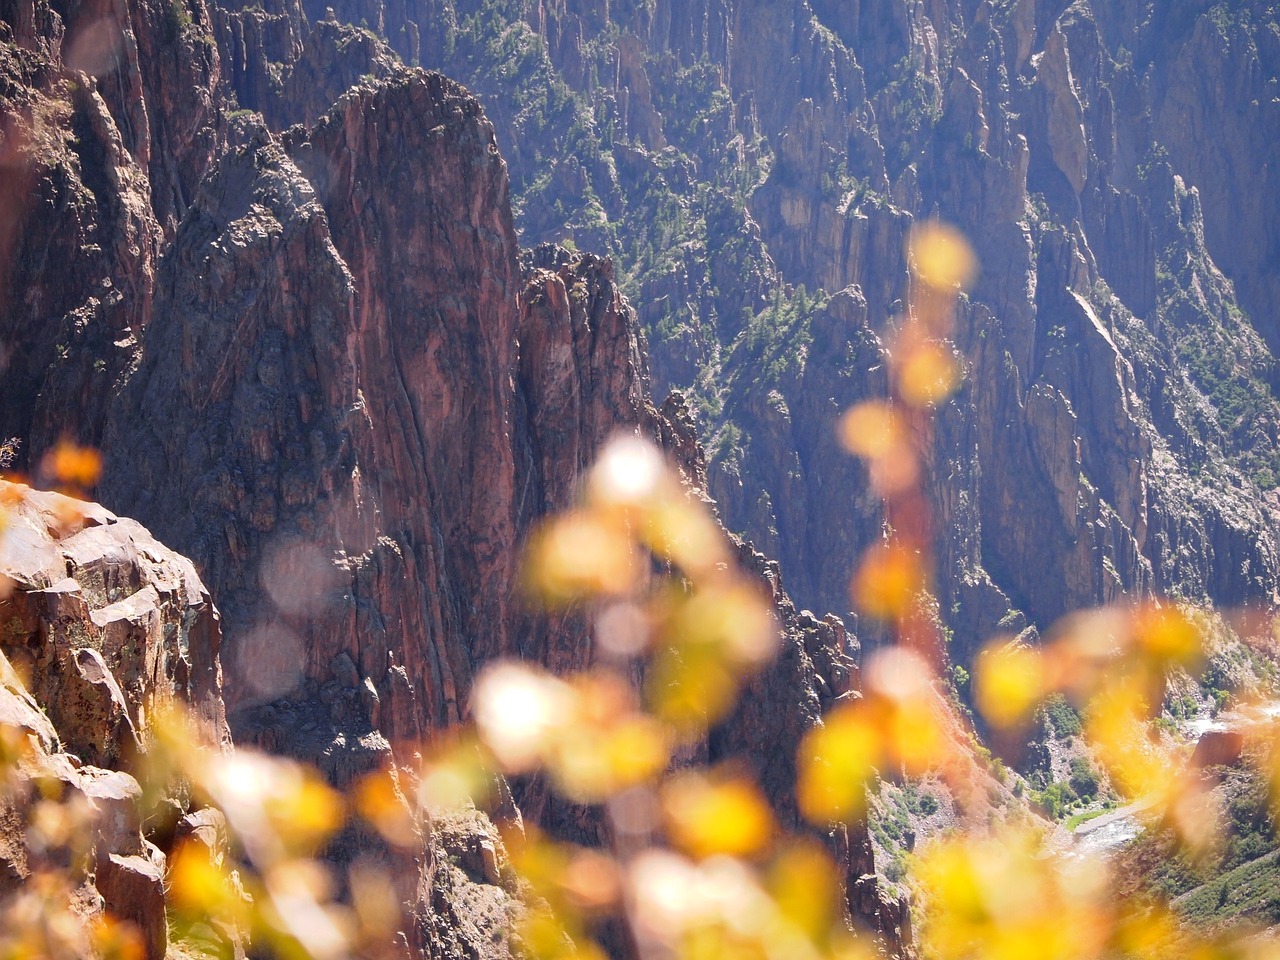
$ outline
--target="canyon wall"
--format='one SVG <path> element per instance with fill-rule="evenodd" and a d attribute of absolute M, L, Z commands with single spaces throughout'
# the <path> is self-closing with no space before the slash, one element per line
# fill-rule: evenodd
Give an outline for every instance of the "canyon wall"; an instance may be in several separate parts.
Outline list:
<path fill-rule="evenodd" d="M 514 655 L 564 673 L 591 663 L 591 622 L 585 613 L 537 616 L 520 599 L 517 573 L 523 543 L 539 519 L 574 502 L 581 473 L 616 430 L 640 433 L 672 451 L 694 490 L 708 482 L 689 411 L 677 397 L 658 410 L 651 402 L 644 337 L 607 258 L 544 245 L 521 252 L 509 197 L 508 168 L 480 102 L 445 76 L 395 65 L 387 46 L 365 32 L 324 20 L 309 28 L 299 10 L 219 10 L 177 2 L 154 24 L 125 4 L 90 22 L 113 45 L 179 40 L 205 69 L 181 95 L 147 79 L 123 108 L 113 101 L 131 67 L 112 56 L 87 71 L 68 58 L 83 14 L 45 6 L 4 13 L 6 160 L 26 186 L 7 197 L 6 314 L 3 409 L 28 471 L 43 477 L 42 453 L 66 435 L 101 448 L 106 468 L 96 493 L 111 508 L 138 518 L 193 561 L 220 610 L 227 719 L 236 740 L 312 762 L 339 787 L 390 761 L 411 762 L 413 749 L 468 715 L 472 676 L 492 659 Z M 798 737 L 851 681 L 856 643 L 838 624 L 798 612 L 783 593 L 777 568 L 744 546 L 741 557 L 775 598 L 785 643 L 779 664 L 756 683 L 754 705 L 727 723 L 700 750 L 711 761 L 750 751 L 786 823 L 797 823 L 787 786 Z M 429 956 L 480 950 L 488 929 L 467 917 L 445 843 L 433 834 L 422 854 L 411 946 Z M 196 152 L 166 148 L 163 203 L 152 159 L 124 132 L 133 108 L 149 115 L 217 93 Z M 831 836 L 847 874 L 852 912 L 893 944 L 902 943 L 903 905 L 878 887 L 866 834 Z M 555 800 L 542 781 L 515 785 L 524 815 L 564 836 L 603 841 L 600 813 Z"/>
<path fill-rule="evenodd" d="M 516 591 L 520 547 L 539 518 L 572 502 L 580 473 L 617 428 L 658 439 L 717 501 L 723 522 L 780 562 L 741 552 L 778 599 L 787 645 L 746 710 L 705 744 L 708 757 L 754 749 L 779 808 L 794 741 L 847 681 L 853 638 L 802 609 L 847 612 L 849 568 L 885 527 L 861 466 L 838 449 L 833 428 L 843 408 L 887 391 L 884 339 L 909 295 L 905 242 L 914 223 L 941 216 L 971 237 L 984 269 L 957 312 L 956 344 L 967 371 L 962 389 L 938 410 L 926 481 L 936 530 L 934 592 L 958 662 L 995 634 L 1032 636 L 1072 609 L 1154 592 L 1229 605 L 1274 605 L 1280 576 L 1275 204 L 1279 46 L 1267 3 L 932 0 L 926 3 L 739 0 L 347 0 L 334 4 L 144 0 L 70 7 L 45 0 L 0 0 L 0 433 L 21 440 L 22 467 L 40 479 L 43 452 L 67 436 L 105 451 L 101 499 L 192 559 L 221 610 L 226 704 L 235 738 L 312 761 L 342 784 L 466 715 L 472 676 L 493 658 L 516 655 L 563 672 L 591 662 L 587 617 L 535 618 Z M 534 818 L 568 835 L 600 840 L 600 822 L 532 783 L 516 798 Z M 872 885 L 856 909 L 893 942 L 904 918 Z M 419 947 L 432 955 L 461 949 L 446 923 L 423 921 Z M 865 838 L 845 838 L 850 890 L 872 867 Z M 688 398 L 654 406 L 674 386 Z"/>
<path fill-rule="evenodd" d="M 1278 54 L 1274 13 L 1266 3 L 1093 4 L 1088 2 L 767 3 L 762 0 L 633 3 L 427 0 L 335 6 L 336 19 L 366 23 L 402 55 L 456 74 L 482 97 L 511 165 L 517 228 L 527 240 L 563 239 L 612 252 L 649 336 L 656 384 L 688 388 L 713 459 L 710 483 L 728 524 L 775 552 L 796 595 L 816 609 L 848 609 L 844 571 L 883 525 L 857 468 L 832 449 L 834 418 L 853 399 L 883 391 L 880 338 L 907 297 L 906 235 L 914 222 L 938 215 L 971 237 L 984 269 L 961 314 L 958 341 L 968 373 L 963 391 L 941 410 L 930 489 L 938 530 L 936 592 L 962 658 L 993 632 L 1046 626 L 1072 608 L 1152 591 L 1232 605 L 1273 603 L 1278 579 L 1274 516 L 1277 480 L 1273 217 Z"/>

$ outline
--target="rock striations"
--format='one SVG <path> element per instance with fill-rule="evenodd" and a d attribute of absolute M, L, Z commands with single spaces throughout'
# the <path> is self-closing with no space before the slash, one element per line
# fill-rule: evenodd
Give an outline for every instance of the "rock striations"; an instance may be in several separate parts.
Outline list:
<path fill-rule="evenodd" d="M 515 587 L 520 545 L 534 519 L 571 499 L 577 476 L 614 428 L 643 424 L 655 435 L 657 418 L 646 397 L 637 331 L 602 260 L 535 254 L 523 275 L 507 202 L 506 171 L 477 102 L 442 76 L 405 70 L 384 84 L 356 89 L 311 131 L 280 144 L 261 128 L 213 166 L 166 259 L 140 362 L 106 434 L 112 462 L 102 488 L 107 500 L 151 521 L 199 562 L 227 617 L 229 692 L 238 737 L 285 736 L 250 713 L 282 695 L 321 694 L 333 719 L 374 726 L 393 740 L 415 741 L 464 717 L 472 672 L 487 659 L 516 653 L 564 667 L 587 656 L 519 613 Z"/>
<path fill-rule="evenodd" d="M 220 607 L 226 714 L 236 740 L 314 762 L 341 786 L 466 718 L 473 675 L 490 659 L 515 655 L 563 672 L 591 662 L 590 623 L 581 613 L 547 621 L 520 603 L 517 572 L 523 543 L 539 519 L 574 502 L 579 476 L 614 431 L 634 430 L 668 447 L 693 485 L 706 488 L 705 464 L 683 401 L 652 406 L 643 336 L 606 259 L 546 245 L 521 253 L 511 210 L 507 168 L 479 101 L 444 76 L 399 67 L 373 70 L 321 113 L 313 98 L 281 99 L 293 76 L 315 98 L 344 63 L 382 62 L 384 48 L 367 35 L 324 21 L 303 37 L 296 11 L 216 10 L 211 27 L 202 7 L 173 22 L 155 24 L 203 50 L 215 34 L 223 46 L 204 76 L 261 107 L 265 115 L 211 116 L 205 131 L 217 141 L 196 177 L 165 180 L 166 202 L 156 202 L 154 159 L 128 140 L 110 107 L 95 108 L 114 152 L 80 159 L 73 127 L 115 77 L 73 73 L 56 38 L 34 51 L 15 43 L 5 47 L 19 130 L 47 116 L 49 144 L 25 144 L 15 162 L 42 203 L 17 204 L 7 287 L 6 348 L 26 378 L 5 380 L 6 427 L 34 456 L 66 430 L 102 446 L 107 461 L 99 496 L 190 556 Z M 758 698 L 704 745 L 710 759 L 750 749 L 779 808 L 794 823 L 794 799 L 785 792 L 797 738 L 852 681 L 854 642 L 838 623 L 799 614 L 782 592 L 777 569 L 744 546 L 743 557 L 778 599 L 786 653 L 757 689 Z M 426 955 L 491 955 L 492 918 L 468 917 L 463 891 L 496 883 L 482 854 L 485 826 L 442 825 L 421 853 L 413 947 Z M 58 688 L 38 691 L 53 716 L 83 714 L 84 760 L 123 764 L 139 735 L 132 665 L 118 666 L 107 652 L 70 647 L 58 655 Z M 115 640 L 156 628 L 138 583 L 87 604 L 54 583 L 22 617 L 85 615 Z M 842 834 L 833 840 L 859 893 L 849 900 L 858 919 L 898 943 L 904 916 L 896 899 L 876 893 L 869 841 Z M 560 803 L 538 782 L 515 785 L 524 817 L 581 840 L 604 839 L 599 813 Z M 280 87 L 254 79 L 256 49 L 294 55 Z M 163 658 L 200 704 L 210 660 Z M 29 249 L 41 227 L 80 231 L 38 257 Z M 66 197 L 79 197 L 83 218 L 68 218 Z M 60 15 L 40 6 L 48 32 Z M 273 133 L 293 118 L 316 122 Z M 92 317 L 77 305 L 92 290 Z M 170 146 L 164 157 L 197 156 Z"/>
<path fill-rule="evenodd" d="M 778 553 L 791 589 L 815 609 L 846 609 L 844 577 L 833 574 L 880 534 L 882 519 L 858 472 L 830 449 L 834 419 L 848 400 L 877 391 L 883 365 L 875 340 L 906 298 L 905 236 L 918 219 L 941 215 L 972 236 L 985 270 L 960 318 L 959 342 L 968 370 L 965 390 L 942 410 L 929 490 L 939 527 L 938 599 L 962 658 L 994 632 L 1046 626 L 1073 609 L 1154 590 L 1229 605 L 1275 603 L 1280 574 L 1274 507 L 1280 464 L 1275 366 L 1273 177 L 1279 53 L 1273 5 L 1181 3 L 942 2 L 927 4 L 680 0 L 493 4 L 474 0 L 339 5 L 338 19 L 368 18 L 396 51 L 459 76 L 482 96 L 511 164 L 518 225 L 527 241 L 566 237 L 613 253 L 651 340 L 655 382 L 690 389 L 713 457 L 710 483 L 728 524 Z M 779 326 L 777 310 L 805 285 L 799 323 Z M 762 365 L 762 340 L 776 362 Z"/>

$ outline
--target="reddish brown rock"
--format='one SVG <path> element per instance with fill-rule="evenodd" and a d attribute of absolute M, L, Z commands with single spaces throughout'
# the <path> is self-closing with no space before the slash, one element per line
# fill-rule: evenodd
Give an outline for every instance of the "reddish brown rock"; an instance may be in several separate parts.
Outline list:
<path fill-rule="evenodd" d="M 144 528 L 97 505 L 0 481 L 0 588 L 0 724 L 28 731 L 32 754 L 20 761 L 0 814 L 0 898 L 16 892 L 33 869 L 61 868 L 74 880 L 84 869 L 78 907 L 86 923 L 103 911 L 136 927 L 149 960 L 164 958 L 169 943 L 165 910 L 165 854 L 143 834 L 143 789 L 125 767 L 135 766 L 154 738 L 153 719 L 178 703 L 190 707 L 199 736 L 215 747 L 231 747 L 221 697 L 218 617 L 191 563 L 159 544 Z M 70 816 L 83 816 L 75 841 L 84 859 L 68 858 L 32 839 L 29 810 L 40 797 L 60 798 Z"/>
<path fill-rule="evenodd" d="M 161 960 L 167 949 L 163 878 L 165 856 L 142 835 L 142 788 L 130 774 L 81 764 L 80 758 L 61 752 L 58 733 L 33 699 L 19 683 L 7 659 L 0 652 L 0 671 L 5 675 L 0 688 L 0 711 L 5 723 L 30 732 L 32 753 L 20 762 L 15 773 L 6 772 L 9 784 L 0 814 L 0 906 L 11 895 L 19 895 L 33 870 L 61 869 L 74 882 L 85 868 L 80 894 L 83 917 L 87 922 L 104 912 L 136 926 L 149 960 Z M 32 805 L 43 796 L 60 800 L 69 816 L 78 818 L 74 841 L 81 854 L 69 857 L 61 848 L 48 849 L 32 836 Z"/>
<path fill-rule="evenodd" d="M 381 79 L 391 75 L 397 69 L 398 59 L 387 44 L 375 35 L 349 24 L 322 20 L 316 22 L 307 34 L 299 56 L 290 60 L 280 82 L 280 94 L 266 112 L 268 122 L 276 129 L 284 129 L 293 124 L 315 125 L 349 89 L 367 79 Z"/>
<path fill-rule="evenodd" d="M 287 156 L 265 133 L 219 162 L 174 244 L 139 368 L 109 435 L 108 499 L 154 523 L 168 542 L 184 544 L 218 594 L 226 619 L 230 702 L 247 709 L 313 704 L 291 724 L 244 718 L 245 735 L 284 738 L 338 728 L 369 731 L 376 706 L 379 730 L 392 740 L 411 740 L 463 717 L 471 672 L 480 662 L 520 650 L 554 666 L 584 662 L 583 649 L 547 644 L 548 629 L 527 619 L 512 596 L 520 545 L 536 517 L 568 503 L 577 475 L 619 425 L 658 422 L 646 398 L 638 334 L 604 262 L 542 252 L 532 259 L 526 289 L 508 209 L 505 169 L 477 103 L 442 77 L 407 71 L 378 87 L 357 88 Z M 134 412 L 163 408 L 171 415 L 153 419 Z M 212 505 L 193 514 L 191 501 Z"/>
<path fill-rule="evenodd" d="M 611 432 L 634 429 L 678 451 L 687 478 L 704 483 L 705 471 L 687 410 L 669 403 L 661 417 L 650 403 L 639 329 L 605 259 L 541 247 L 520 263 L 508 204 L 506 170 L 477 101 L 440 76 L 405 70 L 382 83 L 358 86 L 306 135 L 293 131 L 283 147 L 261 128 L 217 163 L 196 197 L 161 273 L 154 315 L 142 342 L 143 359 L 112 415 L 105 496 L 189 551 L 218 595 L 225 615 L 230 698 L 237 737 L 316 762 L 334 782 L 345 783 L 467 714 L 471 676 L 495 656 L 522 656 L 564 673 L 591 661 L 589 624 L 579 614 L 547 622 L 526 612 L 515 593 L 521 545 L 539 518 L 572 503 L 578 479 Z M 746 711 L 712 741 L 712 753 L 754 749 L 769 790 L 784 805 L 795 740 L 832 696 L 849 685 L 850 665 L 839 625 L 801 617 L 787 607 L 785 655 Z M 555 799 L 537 782 L 515 791 L 527 816 L 558 832 L 589 840 L 604 838 L 598 815 Z M 860 844 L 855 875 L 868 869 L 869 848 Z M 784 602 L 774 569 L 770 588 Z"/>
<path fill-rule="evenodd" d="M 115 919 L 131 923 L 140 933 L 148 960 L 163 960 L 169 944 L 165 914 L 165 857 L 158 849 L 148 844 L 144 855 L 124 856 L 112 853 L 98 859 L 95 871 L 95 885 Z"/>
<path fill-rule="evenodd" d="M 99 443 L 110 390 L 133 356 L 134 339 L 149 320 L 159 249 L 185 212 L 194 188 L 221 143 L 222 116 L 215 95 L 218 68 L 203 0 L 136 0 L 124 4 L 100 0 L 62 10 L 43 0 L 0 5 L 0 435 L 23 438 L 22 455 L 34 469 L 41 454 L 64 434 Z"/>
<path fill-rule="evenodd" d="M 269 3 L 269 10 L 260 3 L 237 8 L 232 4 L 211 5 L 212 26 L 220 62 L 219 72 L 224 95 L 240 109 L 266 112 L 278 97 L 281 66 L 291 63 L 300 56 L 307 27 L 300 3 L 286 1 Z"/>
<path fill-rule="evenodd" d="M 1191 766 L 1202 768 L 1234 764 L 1239 760 L 1245 745 L 1245 736 L 1240 730 L 1227 729 L 1223 730 L 1210 730 L 1201 735 L 1197 741 L 1190 762 Z"/>
<path fill-rule="evenodd" d="M 163 547 L 138 522 L 121 518 L 94 504 L 83 504 L 57 494 L 34 491 L 0 481 L 5 495 L 14 500 L 0 542 L 0 574 L 11 589 L 0 605 L 0 647 L 28 680 L 31 694 L 51 719 L 64 746 L 86 762 L 101 766 L 120 766 L 145 748 L 149 718 L 177 702 L 190 703 L 211 742 L 228 743 L 221 689 L 219 618 L 191 563 Z"/>

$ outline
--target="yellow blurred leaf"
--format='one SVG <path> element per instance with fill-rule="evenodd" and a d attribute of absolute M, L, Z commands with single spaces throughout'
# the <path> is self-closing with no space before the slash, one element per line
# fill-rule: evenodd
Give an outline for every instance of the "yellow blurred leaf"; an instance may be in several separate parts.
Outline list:
<path fill-rule="evenodd" d="M 963 370 L 950 345 L 942 342 L 922 341 L 908 346 L 897 367 L 899 395 L 907 405 L 916 409 L 935 406 L 952 394 L 962 381 Z"/>
<path fill-rule="evenodd" d="M 902 618 L 909 610 L 914 598 L 925 586 L 924 570 L 917 556 L 894 542 L 871 548 L 864 557 L 852 581 L 852 597 L 861 610 L 880 620 L 893 621 Z"/>
<path fill-rule="evenodd" d="M 625 528 L 590 513 L 578 512 L 560 516 L 543 527 L 533 538 L 523 567 L 526 585 L 535 596 L 550 604 L 562 604 L 586 597 L 605 595 L 622 595 L 632 588 L 641 569 L 641 560 Z"/>
<path fill-rule="evenodd" d="M 89 924 L 89 941 L 98 960 L 144 960 L 146 953 L 144 944 L 138 928 L 131 922 L 119 920 L 107 914 L 103 914 Z"/>
<path fill-rule="evenodd" d="M 722 580 L 696 590 L 691 596 L 676 599 L 662 628 L 663 641 L 683 649 L 700 648 L 705 656 L 722 659 L 736 666 L 755 666 L 774 657 L 780 642 L 779 628 L 767 597 L 754 586 L 732 580 Z"/>
<path fill-rule="evenodd" d="M 965 237 L 953 227 L 934 221 L 917 226 L 912 232 L 909 241 L 909 256 L 913 271 L 918 279 L 934 290 L 948 292 L 966 288 L 972 281 L 977 273 L 977 259 Z"/>
<path fill-rule="evenodd" d="M 655 716 L 669 723 L 683 738 L 698 733 L 725 715 L 732 705 L 739 683 L 738 677 L 730 671 L 723 657 L 714 648 L 704 647 L 681 650 L 665 646 L 656 652 L 645 683 L 646 698 Z"/>
<path fill-rule="evenodd" d="M 949 757 L 949 741 L 936 713 L 934 704 L 926 698 L 912 698 L 893 704 L 886 726 L 886 742 L 891 748 L 896 760 L 909 776 L 919 776 L 940 766 Z"/>
<path fill-rule="evenodd" d="M 492 788 L 494 772 L 486 754 L 467 737 L 461 742 L 437 751 L 423 762 L 418 784 L 417 795 L 419 806 L 433 814 L 460 810 L 486 803 Z"/>
<path fill-rule="evenodd" d="M 355 786 L 355 808 L 359 815 L 376 829 L 383 838 L 396 846 L 411 847 L 417 842 L 417 833 L 413 817 L 406 799 L 388 770 L 377 770 L 363 777 Z"/>
<path fill-rule="evenodd" d="M 614 726 L 604 734 L 602 749 L 611 770 L 611 792 L 652 780 L 662 773 L 668 762 L 668 748 L 662 726 L 648 716 L 636 716 Z"/>
<path fill-rule="evenodd" d="M 171 854 L 168 864 L 168 903 L 179 915 L 189 919 L 216 917 L 243 922 L 247 915 L 247 905 L 233 885 L 227 873 L 211 861 L 209 849 L 199 842 L 189 841 L 182 844 Z"/>
<path fill-rule="evenodd" d="M 718 779 L 688 772 L 674 779 L 663 788 L 662 802 L 669 833 L 676 844 L 698 859 L 718 854 L 743 857 L 758 853 L 770 843 L 774 829 L 773 816 L 767 803 L 754 784 L 740 778 Z"/>
<path fill-rule="evenodd" d="M 985 718 L 997 728 L 1006 729 L 1024 723 L 1046 693 L 1044 661 L 1041 652 L 1016 643 L 989 646 L 979 657 L 975 665 L 975 682 L 974 689 L 976 706 Z"/>
<path fill-rule="evenodd" d="M 243 748 L 229 754 L 212 754 L 193 772 L 201 789 L 224 813 L 230 826 L 262 866 L 288 855 L 315 853 L 342 824 L 345 814 L 343 798 L 324 783 L 315 771 L 299 763 Z"/>
<path fill-rule="evenodd" d="M 1086 736 L 1109 775 L 1113 785 L 1123 794 L 1132 798 L 1150 795 L 1165 796 L 1175 775 L 1177 765 L 1163 748 L 1148 737 L 1147 713 L 1149 709 L 1144 685 L 1131 674 L 1114 677 L 1111 685 L 1098 691 L 1086 704 L 1085 715 Z"/>
<path fill-rule="evenodd" d="M 864 698 L 859 704 L 866 723 L 876 730 L 881 740 L 886 762 L 899 766 L 910 775 L 922 774 L 944 763 L 950 755 L 950 741 L 942 721 L 939 699 L 932 690 L 935 676 L 932 666 L 919 654 L 898 645 L 876 650 L 865 662 L 863 674 Z"/>
<path fill-rule="evenodd" d="M 857 701 L 840 705 L 825 716 L 822 725 L 814 727 L 805 734 L 798 752 L 797 798 L 801 811 L 811 822 L 820 825 L 851 820 L 861 816 L 866 806 L 866 787 L 883 755 L 881 734 L 868 719 L 865 708 Z"/>
<path fill-rule="evenodd" d="M 637 696 L 626 680 L 609 671 L 600 670 L 572 678 L 573 698 L 565 704 L 569 712 L 551 734 L 544 752 L 548 765 L 560 788 L 570 797 L 585 802 L 598 802 L 628 788 L 656 778 L 666 768 L 668 753 L 665 730 L 655 718 L 637 712 Z"/>
<path fill-rule="evenodd" d="M 869 459 L 875 459 L 898 453 L 909 440 L 905 423 L 889 402 L 874 400 L 860 403 L 849 409 L 842 417 L 839 423 L 839 435 L 844 448 L 855 455 Z"/>
<path fill-rule="evenodd" d="M 647 544 L 656 555 L 672 562 L 695 580 L 708 575 L 729 561 L 727 542 L 721 529 L 703 506 L 678 496 L 656 505 L 648 514 L 642 533 Z"/>
<path fill-rule="evenodd" d="M 1162 905 L 1154 905 L 1138 910 L 1126 912 L 1119 917 L 1111 939 L 1116 949 L 1126 956 L 1131 956 L 1138 960 L 1164 960 L 1178 954 L 1171 948 L 1185 940 L 1187 933 L 1181 922 Z"/>
<path fill-rule="evenodd" d="M 1203 659 L 1203 639 L 1197 626 L 1177 607 L 1146 604 L 1134 611 L 1132 619 L 1132 634 L 1137 649 L 1151 659 L 1159 669 L 1167 665 L 1181 666 L 1195 673 Z"/>
<path fill-rule="evenodd" d="M 938 960 L 966 960 L 977 957 L 1013 960 L 1077 960 L 1100 957 L 1112 931 L 1113 913 L 1103 866 L 1095 861 L 1061 859 L 1042 847 L 1034 831 L 1006 827 L 989 837 L 960 834 L 925 847 L 911 873 L 924 901 L 924 950 Z"/>
<path fill-rule="evenodd" d="M 267 799 L 266 809 L 272 825 L 289 850 L 311 852 L 318 850 L 342 824 L 345 816 L 345 809 L 342 797 L 319 779 L 316 773 L 307 769 L 295 786 L 277 791 Z"/>
<path fill-rule="evenodd" d="M 82 488 L 90 488 L 96 484 L 101 474 L 102 466 L 102 458 L 99 452 L 91 448 L 81 446 L 64 440 L 46 454 L 42 462 L 42 470 L 60 482 Z"/>
<path fill-rule="evenodd" d="M 795 839 L 782 848 L 769 866 L 767 884 L 782 917 L 814 942 L 820 942 L 829 935 L 840 916 L 839 894 L 841 882 L 839 872 L 827 851 L 815 842 Z"/>
<path fill-rule="evenodd" d="M 473 710 L 478 733 L 505 772 L 516 773 L 528 771 L 539 763 L 562 726 L 566 724 L 576 709 L 576 694 L 568 684 L 528 665 L 511 661 L 504 661 L 489 665 L 476 681 L 473 696 Z"/>
<path fill-rule="evenodd" d="M 555 915 L 545 910 L 531 910 L 517 922 L 516 931 L 523 951 L 534 960 L 608 960 L 606 956 L 597 944 L 581 934 L 572 938 L 570 933 Z"/>

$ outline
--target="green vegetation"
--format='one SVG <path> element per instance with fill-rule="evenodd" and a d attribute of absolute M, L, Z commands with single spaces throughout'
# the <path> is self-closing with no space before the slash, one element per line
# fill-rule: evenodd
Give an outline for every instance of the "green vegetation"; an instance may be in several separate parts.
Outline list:
<path fill-rule="evenodd" d="M 776 288 L 772 304 L 748 320 L 739 341 L 734 344 L 734 361 L 744 371 L 751 371 L 755 384 L 774 386 L 798 372 L 803 365 L 813 338 L 809 326 L 814 313 L 825 305 L 825 295 L 811 297 L 802 283 L 790 296 L 781 288 Z"/>
<path fill-rule="evenodd" d="M 1157 253 L 1156 264 L 1159 312 L 1176 333 L 1169 339 L 1183 384 L 1176 385 L 1188 409 L 1208 405 L 1199 431 L 1207 455 L 1236 464 L 1261 489 L 1273 489 L 1280 474 L 1280 403 L 1269 385 L 1277 379 L 1274 359 L 1228 289 L 1224 291 L 1214 281 L 1216 270 L 1209 261 L 1199 234 L 1199 199 L 1179 181 L 1175 181 L 1176 197 L 1164 214 L 1174 239 Z M 1165 162 L 1156 150 L 1151 165 Z"/>
<path fill-rule="evenodd" d="M 886 145 L 886 163 L 890 177 L 894 178 L 905 169 L 922 149 L 942 115 L 942 93 L 912 54 L 908 54 L 891 69 L 891 81 L 877 94 L 882 139 Z M 889 144 L 897 144 L 897 150 L 888 149 Z"/>
<path fill-rule="evenodd" d="M 1072 791 L 1084 801 L 1089 802 L 1097 795 L 1099 786 L 1098 776 L 1092 765 L 1085 757 L 1073 757 L 1070 763 L 1070 774 L 1068 782 Z"/>
<path fill-rule="evenodd" d="M 192 26 L 192 18 L 184 0 L 170 0 L 166 6 L 166 24 L 170 41 L 174 41 L 185 35 Z"/>
<path fill-rule="evenodd" d="M 1193 890 L 1174 902 L 1174 906 L 1186 919 L 1200 926 L 1215 927 L 1243 919 L 1270 926 L 1280 921 L 1280 852 L 1272 852 L 1263 857 L 1243 864 Z"/>
<path fill-rule="evenodd" d="M 1064 825 L 1067 830 L 1073 831 L 1082 824 L 1098 818 L 1109 812 L 1108 808 L 1094 810 L 1078 813 L 1071 816 L 1066 820 Z"/>
<path fill-rule="evenodd" d="M 869 827 L 874 839 L 887 856 L 888 862 L 882 866 L 885 877 L 896 883 L 905 878 L 908 868 L 908 857 L 915 843 L 913 822 L 933 816 L 941 809 L 938 799 L 933 793 L 921 789 L 917 783 L 909 781 L 899 787 L 884 787 L 879 802 L 869 819 Z"/>
<path fill-rule="evenodd" d="M 1060 820 L 1069 806 L 1079 798 L 1069 784 L 1061 782 L 1051 784 L 1041 791 L 1033 795 L 1033 801 L 1050 820 Z"/>
<path fill-rule="evenodd" d="M 1082 729 L 1081 718 L 1079 714 L 1068 702 L 1062 694 L 1054 694 L 1046 699 L 1043 707 L 1044 715 L 1052 729 L 1053 736 L 1059 740 L 1068 740 L 1079 735 Z"/>
<path fill-rule="evenodd" d="M 1213 929 L 1242 920 L 1269 925 L 1280 922 L 1280 858 L 1266 783 L 1251 769 L 1220 769 L 1225 818 L 1223 843 L 1207 857 L 1194 859 L 1179 849 L 1169 830 L 1150 831 L 1137 840 L 1126 856 L 1126 868 L 1144 874 L 1147 890 L 1171 900 L 1177 911 L 1199 927 Z"/>

